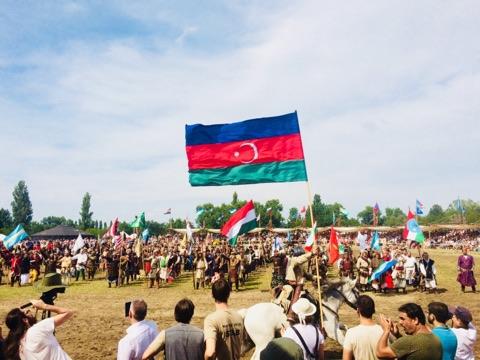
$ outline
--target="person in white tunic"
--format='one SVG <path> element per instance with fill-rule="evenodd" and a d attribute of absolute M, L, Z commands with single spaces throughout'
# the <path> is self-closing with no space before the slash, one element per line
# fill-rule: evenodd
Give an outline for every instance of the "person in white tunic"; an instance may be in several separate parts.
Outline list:
<path fill-rule="evenodd" d="M 46 304 L 41 300 L 30 300 L 32 306 L 39 310 L 52 312 L 56 315 L 37 322 L 34 316 L 17 308 L 10 311 L 7 315 L 5 322 L 10 331 L 5 341 L 5 352 L 6 358 L 11 359 L 19 358 L 22 360 L 72 360 L 61 347 L 54 335 L 54 330 L 74 315 L 72 310 L 53 305 Z"/>

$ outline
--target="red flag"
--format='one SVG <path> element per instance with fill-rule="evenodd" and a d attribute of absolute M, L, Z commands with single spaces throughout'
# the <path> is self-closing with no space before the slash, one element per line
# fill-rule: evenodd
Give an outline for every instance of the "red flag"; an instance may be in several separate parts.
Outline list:
<path fill-rule="evenodd" d="M 111 226 L 107 232 L 106 235 L 113 238 L 117 233 L 118 229 L 119 222 L 118 217 L 113 221 L 113 222 Z"/>
<path fill-rule="evenodd" d="M 340 255 L 339 254 L 339 250 L 338 243 L 337 234 L 332 225 L 331 230 L 329 246 L 329 263 L 332 264 L 339 259 Z"/>
<path fill-rule="evenodd" d="M 111 224 L 107 231 L 106 231 L 102 237 L 103 239 L 112 238 L 117 234 L 119 222 L 117 217 Z"/>

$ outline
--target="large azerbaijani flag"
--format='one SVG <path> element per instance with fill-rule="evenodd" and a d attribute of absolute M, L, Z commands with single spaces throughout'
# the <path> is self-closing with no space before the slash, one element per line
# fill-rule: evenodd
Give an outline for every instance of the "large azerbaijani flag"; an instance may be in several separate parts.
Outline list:
<path fill-rule="evenodd" d="M 405 227 L 403 231 L 403 238 L 408 240 L 412 240 L 418 243 L 422 244 L 425 240 L 424 234 L 423 233 L 416 220 L 415 219 L 415 215 L 409 210 L 407 217 L 407 221 L 405 225 Z"/>
<path fill-rule="evenodd" d="M 224 225 L 221 230 L 221 234 L 227 237 L 229 241 L 230 245 L 236 246 L 238 236 L 244 234 L 253 229 L 257 226 L 256 216 L 253 202 L 251 199 L 248 203 L 235 212 L 232 216 Z"/>
<path fill-rule="evenodd" d="M 307 175 L 297 113 L 295 112 L 285 115 L 254 119 L 228 124 L 204 125 L 200 124 L 186 125 L 186 149 L 189 171 L 189 181 L 192 186 L 212 186 L 277 182 L 307 181 Z"/>

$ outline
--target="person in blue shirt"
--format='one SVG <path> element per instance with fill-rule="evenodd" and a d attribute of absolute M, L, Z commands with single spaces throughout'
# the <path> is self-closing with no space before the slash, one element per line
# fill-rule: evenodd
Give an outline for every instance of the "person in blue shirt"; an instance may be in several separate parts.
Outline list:
<path fill-rule="evenodd" d="M 432 326 L 432 333 L 438 337 L 441 343 L 443 352 L 442 360 L 454 360 L 457 347 L 457 339 L 454 332 L 445 324 L 451 317 L 451 315 L 446 304 L 439 302 L 431 302 L 428 306 L 428 321 Z"/>

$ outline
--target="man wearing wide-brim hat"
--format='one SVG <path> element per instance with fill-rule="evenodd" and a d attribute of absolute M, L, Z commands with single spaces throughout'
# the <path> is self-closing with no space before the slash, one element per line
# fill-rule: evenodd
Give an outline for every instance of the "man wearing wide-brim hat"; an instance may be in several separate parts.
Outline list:
<path fill-rule="evenodd" d="M 58 273 L 50 273 L 45 275 L 41 281 L 37 281 L 34 285 L 35 290 L 39 292 L 44 293 L 54 289 L 65 289 L 66 285 L 62 283 L 62 279 L 60 274 Z"/>

